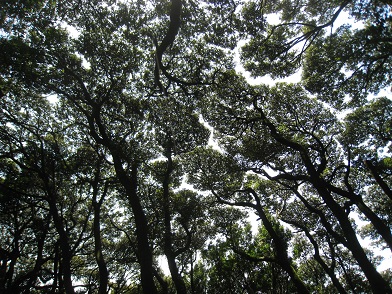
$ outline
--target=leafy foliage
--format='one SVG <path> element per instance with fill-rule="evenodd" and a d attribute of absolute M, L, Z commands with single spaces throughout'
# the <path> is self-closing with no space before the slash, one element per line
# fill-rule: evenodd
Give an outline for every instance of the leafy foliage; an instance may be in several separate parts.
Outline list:
<path fill-rule="evenodd" d="M 389 256 L 392 249 L 391 130 L 391 7 L 388 1 L 200 1 L 186 0 L 156 1 L 50 1 L 7 1 L 0 6 L 0 293 L 382 293 L 392 293 L 391 270 L 380 271 L 380 249 Z M 238 61 L 252 77 L 273 77 L 275 83 L 251 85 L 236 68 Z M 295 74 L 302 77 L 298 84 L 280 81 Z M 361 237 L 371 242 L 365 247 Z"/>

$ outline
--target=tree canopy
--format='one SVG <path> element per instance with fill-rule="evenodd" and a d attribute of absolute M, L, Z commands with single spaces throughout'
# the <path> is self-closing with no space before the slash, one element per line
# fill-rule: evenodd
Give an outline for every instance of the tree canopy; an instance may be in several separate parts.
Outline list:
<path fill-rule="evenodd" d="M 392 293 L 392 268 L 381 264 L 384 257 L 392 257 L 392 104 L 391 100 L 392 56 L 392 3 L 384 0 L 331 1 L 175 0 L 76 0 L 66 1 L 2 1 L 0 9 L 0 293 L 165 293 Z M 260 82 L 255 84 L 245 78 L 245 72 Z"/>

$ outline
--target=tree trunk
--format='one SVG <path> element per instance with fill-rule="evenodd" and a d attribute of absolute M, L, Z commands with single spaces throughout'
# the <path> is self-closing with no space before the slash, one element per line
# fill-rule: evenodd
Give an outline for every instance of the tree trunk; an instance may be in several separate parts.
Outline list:
<path fill-rule="evenodd" d="M 364 250 L 360 244 L 354 229 L 344 210 L 333 198 L 329 191 L 326 189 L 322 179 L 321 179 L 314 173 L 308 172 L 312 175 L 311 178 L 312 182 L 319 194 L 336 217 L 347 241 L 346 246 L 352 253 L 358 264 L 360 266 L 369 282 L 374 293 L 392 293 L 392 289 L 380 274 L 375 268 L 368 258 Z"/>
<path fill-rule="evenodd" d="M 376 165 L 375 167 L 370 160 L 365 160 L 364 162 L 365 166 L 369 169 L 373 177 L 376 181 L 377 183 L 382 189 L 387 196 L 392 200 L 392 191 L 387 184 L 381 177 L 377 171 Z"/>
<path fill-rule="evenodd" d="M 137 243 L 137 255 L 139 259 L 141 274 L 141 282 L 144 294 L 157 294 L 157 289 L 154 280 L 153 257 L 149 242 L 148 231 L 148 224 L 138 193 L 138 163 L 134 159 L 132 166 L 130 175 L 128 175 L 123 166 L 124 159 L 122 156 L 122 151 L 118 144 L 112 140 L 110 136 L 106 133 L 106 128 L 101 119 L 100 114 L 100 105 L 92 103 L 93 109 L 91 116 L 87 115 L 89 121 L 90 131 L 92 136 L 98 144 L 100 144 L 108 148 L 112 156 L 116 175 L 121 185 L 124 187 L 126 195 L 132 210 L 135 222 Z M 88 96 L 86 100 L 90 100 Z"/>
<path fill-rule="evenodd" d="M 374 293 L 392 293 L 392 289 L 389 285 L 377 271 L 366 255 L 358 240 L 355 232 L 344 210 L 333 198 L 324 181 L 317 170 L 314 166 L 306 148 L 300 144 L 284 137 L 279 133 L 271 121 L 269 121 L 261 108 L 257 106 L 257 101 L 254 99 L 254 106 L 258 111 L 261 116 L 261 119 L 263 123 L 269 130 L 272 137 L 278 142 L 297 151 L 300 155 L 309 177 L 311 183 L 317 191 L 318 193 L 337 219 L 346 238 L 346 246 L 352 253 L 368 280 Z"/>
<path fill-rule="evenodd" d="M 257 201 L 257 212 L 265 227 L 268 232 L 273 240 L 276 249 L 277 261 L 280 266 L 285 270 L 292 280 L 293 284 L 297 287 L 298 293 L 310 293 L 309 291 L 301 279 L 299 278 L 290 261 L 287 252 L 287 247 L 283 240 L 277 233 L 273 227 L 273 225 L 268 218 L 263 209 L 259 201 Z"/>
<path fill-rule="evenodd" d="M 95 258 L 98 265 L 99 275 L 99 287 L 98 294 L 106 294 L 108 285 L 108 272 L 105 260 L 104 259 L 102 251 L 102 246 L 100 230 L 100 211 L 101 205 L 95 201 L 93 202 L 94 212 L 94 220 L 93 224 L 94 238 L 94 248 Z"/>
<path fill-rule="evenodd" d="M 304 226 L 293 220 L 289 220 L 285 219 L 283 221 L 290 224 L 294 225 L 296 227 L 301 229 L 305 234 L 313 246 L 314 250 L 314 257 L 315 259 L 320 265 L 330 278 L 333 284 L 336 288 L 341 294 L 345 294 L 347 293 L 332 269 L 326 264 L 320 255 L 320 251 L 319 246 L 316 241 L 311 234 L 307 227 Z"/>
<path fill-rule="evenodd" d="M 121 159 L 117 153 L 112 147 L 111 151 L 117 176 L 125 190 L 134 216 L 136 228 L 137 246 L 139 261 L 141 269 L 141 282 L 144 294 L 155 294 L 157 291 L 154 280 L 153 259 L 148 236 L 148 223 L 137 192 L 138 187 L 137 180 L 137 163 L 133 164 L 131 174 L 130 176 L 127 175 L 123 168 Z"/>
<path fill-rule="evenodd" d="M 58 234 L 59 234 L 60 248 L 61 250 L 62 268 L 64 283 L 64 287 L 67 294 L 74 294 L 75 292 L 72 283 L 72 278 L 71 263 L 72 255 L 70 251 L 70 248 L 67 233 L 65 230 L 64 225 L 60 216 L 58 212 L 55 199 L 55 195 L 51 194 L 49 201 L 50 212 L 53 218 L 54 223 Z"/>
<path fill-rule="evenodd" d="M 171 153 L 171 149 L 170 144 L 167 151 L 167 167 L 163 184 L 163 199 L 164 221 L 165 230 L 164 233 L 164 252 L 167 259 L 169 268 L 171 275 L 173 281 L 178 294 L 185 294 L 187 293 L 185 284 L 180 274 L 175 260 L 176 256 L 172 246 L 172 236 L 171 223 L 170 200 L 169 190 L 170 178 L 173 168 Z"/>

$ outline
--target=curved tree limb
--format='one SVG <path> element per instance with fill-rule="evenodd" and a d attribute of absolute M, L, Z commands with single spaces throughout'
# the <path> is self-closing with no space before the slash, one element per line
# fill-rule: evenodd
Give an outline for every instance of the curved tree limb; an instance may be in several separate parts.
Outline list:
<path fill-rule="evenodd" d="M 170 18 L 170 22 L 168 30 L 160 45 L 156 48 L 156 57 L 160 64 L 161 63 L 163 54 L 168 47 L 174 42 L 175 38 L 178 33 L 180 26 L 181 22 L 182 2 L 181 0 L 172 0 L 171 3 Z"/>
<path fill-rule="evenodd" d="M 155 55 L 155 59 L 154 80 L 155 86 L 159 88 L 161 92 L 168 96 L 167 89 L 163 85 L 161 81 L 161 72 L 170 82 L 174 82 L 181 85 L 181 87 L 185 85 L 189 86 L 201 84 L 202 83 L 196 81 L 192 82 L 182 80 L 174 76 L 167 71 L 167 66 L 164 66 L 162 60 L 164 54 L 168 47 L 172 45 L 179 31 L 181 23 L 182 5 L 182 0 L 171 0 L 170 16 L 170 20 L 169 27 L 165 35 L 160 44 L 158 44 L 157 38 L 152 37 L 154 44 L 156 48 Z M 184 92 L 186 90 L 183 88 Z"/>
<path fill-rule="evenodd" d="M 174 41 L 178 33 L 180 26 L 181 22 L 182 0 L 171 0 L 170 18 L 170 22 L 168 30 L 160 45 L 154 37 L 153 41 L 156 48 L 155 57 L 155 62 L 154 79 L 155 85 L 159 87 L 159 89 L 167 95 L 166 90 L 163 86 L 160 80 L 160 74 L 161 70 L 167 77 L 168 74 L 165 69 L 162 63 L 162 58 L 163 54 L 166 50 Z"/>
<path fill-rule="evenodd" d="M 377 183 L 382 189 L 387 196 L 392 200 L 392 191 L 382 178 L 379 173 L 378 174 L 377 168 L 372 162 L 371 160 L 365 160 L 364 163 L 371 173 L 371 174 Z"/>

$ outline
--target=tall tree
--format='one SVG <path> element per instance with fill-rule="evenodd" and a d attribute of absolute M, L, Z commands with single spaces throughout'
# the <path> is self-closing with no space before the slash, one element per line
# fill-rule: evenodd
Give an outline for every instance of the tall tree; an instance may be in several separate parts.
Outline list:
<path fill-rule="evenodd" d="M 390 87 L 391 27 L 390 4 L 386 1 L 211 1 L 176 0 L 158 1 L 10 1 L 0 4 L 0 208 L 2 213 L 0 220 L 0 292 L 46 291 L 53 292 L 180 293 L 209 291 L 265 291 L 268 287 L 277 292 L 360 292 L 391 293 L 390 273 L 378 271 L 379 258 L 361 244 L 360 235 L 369 237 L 378 248 L 392 250 L 391 217 L 391 156 L 390 152 L 391 106 L 389 97 L 369 97 L 381 91 L 387 96 Z M 255 77 L 286 78 L 295 73 L 301 76 L 301 82 L 251 85 L 234 69 L 237 54 L 245 70 Z M 244 210 L 253 212 L 261 223 L 257 233 L 246 224 Z M 164 254 L 168 262 L 170 277 L 166 277 L 158 262 Z M 207 147 L 212 137 L 215 145 Z M 310 278 L 310 268 L 317 274 Z"/>

